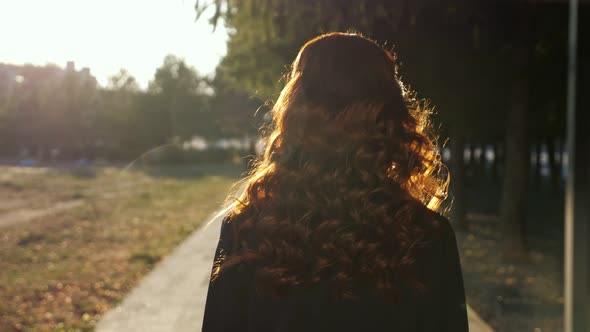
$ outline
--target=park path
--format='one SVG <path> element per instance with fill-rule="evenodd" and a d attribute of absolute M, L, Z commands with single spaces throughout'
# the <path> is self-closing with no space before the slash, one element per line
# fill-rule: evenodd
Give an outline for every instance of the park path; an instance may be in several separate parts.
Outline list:
<path fill-rule="evenodd" d="M 171 254 L 167 257 L 133 289 L 120 305 L 110 310 L 96 326 L 96 332 L 193 332 L 201 330 L 205 302 L 213 257 L 218 240 L 222 214 L 196 231 Z M 469 323 L 471 332 L 493 332 L 493 330 L 468 306 Z"/>
<path fill-rule="evenodd" d="M 0 213 L 0 227 L 9 226 L 15 224 L 20 224 L 32 221 L 33 220 L 57 213 L 70 210 L 76 207 L 83 205 L 85 202 L 82 200 L 71 200 L 73 201 L 59 202 L 52 206 L 47 208 L 32 209 L 28 208 L 18 208 L 8 212 Z M 11 202 L 11 204 L 14 203 L 14 206 L 17 207 L 17 203 Z"/>
<path fill-rule="evenodd" d="M 108 312 L 96 326 L 96 332 L 152 332 L 189 332 L 200 331 L 201 327 L 206 296 L 215 248 L 218 241 L 222 214 L 196 231 L 171 254 L 167 257 L 133 289 L 120 305 Z"/>

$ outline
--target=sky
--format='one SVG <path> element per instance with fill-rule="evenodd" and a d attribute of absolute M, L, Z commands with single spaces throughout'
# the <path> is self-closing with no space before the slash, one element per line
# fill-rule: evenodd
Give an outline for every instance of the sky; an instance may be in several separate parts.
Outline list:
<path fill-rule="evenodd" d="M 172 54 L 182 57 L 201 74 L 212 74 L 220 59 L 226 52 L 227 32 L 221 24 L 214 33 L 207 21 L 208 15 L 195 22 L 194 0 L 0 0 L 0 62 L 16 64 L 30 63 L 40 65 L 51 63 L 64 67 L 68 61 L 74 61 L 77 69 L 88 67 L 101 85 L 105 86 L 109 77 L 123 68 L 127 69 L 137 80 L 141 87 L 146 87 L 167 54 Z"/>

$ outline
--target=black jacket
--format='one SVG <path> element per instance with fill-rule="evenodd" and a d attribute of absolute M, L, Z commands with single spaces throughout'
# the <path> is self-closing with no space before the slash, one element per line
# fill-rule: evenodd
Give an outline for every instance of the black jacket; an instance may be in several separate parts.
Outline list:
<path fill-rule="evenodd" d="M 397 304 L 392 304 L 383 298 L 368 293 L 359 295 L 355 300 L 332 300 L 321 287 L 293 290 L 285 299 L 275 300 L 258 294 L 255 287 L 253 271 L 247 267 L 238 265 L 222 271 L 209 287 L 202 332 L 233 331 L 270 332 L 355 331 L 440 332 L 466 332 L 468 328 L 463 282 L 455 236 L 450 224 L 445 218 L 439 217 L 436 233 L 416 258 L 415 265 L 422 281 L 428 286 L 427 292 L 410 292 Z M 223 222 L 215 260 L 223 252 L 231 252 L 232 237 L 230 224 Z"/>

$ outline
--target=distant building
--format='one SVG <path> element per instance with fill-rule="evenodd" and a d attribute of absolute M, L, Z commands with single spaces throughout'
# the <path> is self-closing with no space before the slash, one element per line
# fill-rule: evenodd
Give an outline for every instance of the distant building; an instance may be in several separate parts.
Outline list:
<path fill-rule="evenodd" d="M 16 83 L 16 73 L 14 69 L 10 65 L 0 64 L 0 97 L 1 99 L 10 97 L 14 91 L 14 87 Z"/>

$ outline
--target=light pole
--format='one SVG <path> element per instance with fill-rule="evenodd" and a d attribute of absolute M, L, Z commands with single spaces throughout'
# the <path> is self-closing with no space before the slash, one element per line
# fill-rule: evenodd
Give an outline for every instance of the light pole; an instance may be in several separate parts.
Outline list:
<path fill-rule="evenodd" d="M 564 331 L 569 332 L 590 332 L 590 249 L 590 195 L 589 156 L 590 152 L 588 138 L 588 113 L 576 108 L 577 40 L 578 18 L 578 0 L 569 0 L 569 24 L 567 82 L 567 132 L 568 174 L 566 188 L 565 223 L 565 298 Z"/>

